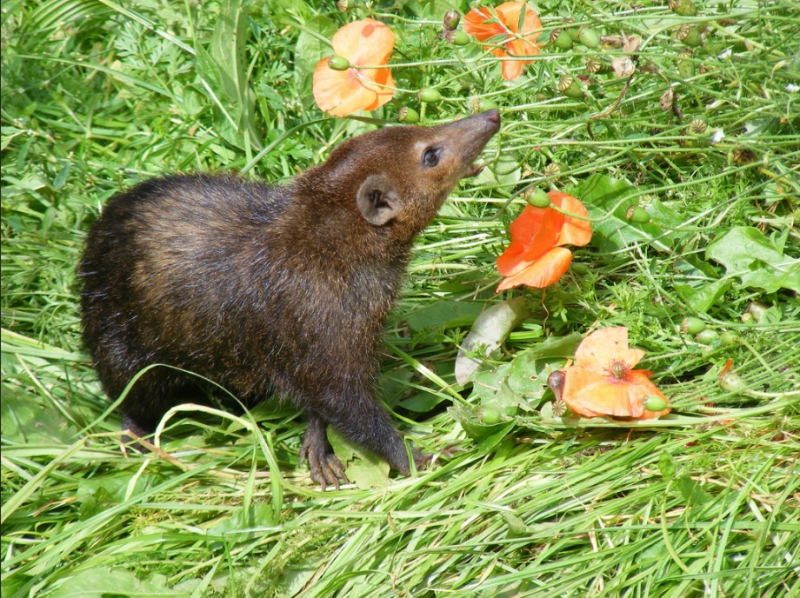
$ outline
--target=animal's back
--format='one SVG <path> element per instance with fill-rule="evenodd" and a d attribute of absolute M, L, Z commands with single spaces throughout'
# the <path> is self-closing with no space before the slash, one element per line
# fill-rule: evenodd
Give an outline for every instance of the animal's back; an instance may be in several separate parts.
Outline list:
<path fill-rule="evenodd" d="M 358 263 L 327 243 L 315 244 L 313 236 L 296 229 L 291 188 L 273 188 L 235 178 L 199 175 L 167 177 L 144 183 L 111 201 L 87 239 L 87 250 L 80 268 L 83 279 L 84 341 L 94 359 L 104 388 L 112 398 L 119 395 L 133 376 L 148 364 L 160 363 L 192 371 L 228 388 L 247 403 L 254 404 L 279 389 L 305 407 L 317 403 L 322 379 L 360 386 L 369 384 L 373 368 L 364 366 L 378 356 L 383 320 L 391 307 L 405 263 Z M 147 430 L 172 404 L 191 398 L 191 378 L 165 367 L 145 374 L 124 404 L 125 413 Z"/>

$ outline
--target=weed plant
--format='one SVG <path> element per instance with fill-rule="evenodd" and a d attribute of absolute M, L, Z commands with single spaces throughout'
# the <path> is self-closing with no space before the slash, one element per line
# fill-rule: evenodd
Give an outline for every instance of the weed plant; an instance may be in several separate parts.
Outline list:
<path fill-rule="evenodd" d="M 203 2 L 69 0 L 11 1 L 2 7 L 2 591 L 4 597 L 130 596 L 475 597 L 788 597 L 800 595 L 800 241 L 797 224 L 800 213 L 800 11 L 793 0 L 698 1 L 696 14 L 677 15 L 664 2 L 538 1 L 544 36 L 573 22 L 593 27 L 605 40 L 598 48 L 547 46 L 516 82 L 503 81 L 497 59 L 479 44 L 453 45 L 438 37 L 447 9 L 469 10 L 466 2 L 411 0 L 336 3 L 275 0 Z M 445 122 L 493 104 L 502 110 L 503 127 L 485 152 L 485 172 L 461 185 L 418 241 L 403 297 L 388 326 L 381 396 L 416 444 L 439 455 L 430 469 L 407 478 L 391 476 L 384 464 L 332 438 L 354 484 L 322 492 L 297 461 L 304 425 L 297 411 L 265 405 L 245 416 L 176 411 L 165 421 L 157 454 L 121 452 L 119 424 L 81 346 L 75 269 L 87 229 L 109 196 L 147 177 L 175 171 L 238 171 L 279 184 L 324 158 L 343 139 L 396 120 L 403 105 L 418 111 L 423 124 Z M 562 365 L 582 334 L 607 326 L 624 326 L 674 407 L 670 416 L 644 426 L 617 422 L 579 423 L 553 414 L 545 375 Z M 592 244 L 576 250 L 573 267 L 556 286 L 496 293 L 495 259 L 508 243 L 508 227 L 533 187 L 571 192 L 588 205 L 595 230 Z M 327 117 L 313 103 L 310 76 L 338 26 L 370 16 L 388 24 L 397 37 L 391 64 L 399 92 L 382 109 L 345 119 Z M 533 310 L 465 386 L 455 383 L 453 362 L 478 313 L 512 297 L 528 297 Z M 698 338 L 680 329 L 685 317 L 697 318 L 711 333 Z M 435 87 L 444 99 L 422 105 L 415 94 L 421 87 Z M 738 384 L 721 389 L 718 378 L 729 359 Z M 678 41 L 680 27 L 696 28 L 699 46 Z M 648 222 L 637 224 L 625 218 L 630 206 L 644 208 Z M 633 74 L 613 73 L 614 59 L 631 59 Z M 578 92 L 562 93 L 558 85 L 567 75 L 578 81 Z M 640 48 L 626 54 L 618 41 L 639 35 Z M 485 408 L 500 410 L 499 424 L 481 420 Z"/>

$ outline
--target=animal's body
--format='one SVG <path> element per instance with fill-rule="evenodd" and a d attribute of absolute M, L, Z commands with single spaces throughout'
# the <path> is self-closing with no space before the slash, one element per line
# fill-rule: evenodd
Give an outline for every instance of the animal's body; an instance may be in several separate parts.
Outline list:
<path fill-rule="evenodd" d="M 349 140 L 338 146 L 324 164 L 306 171 L 284 187 L 272 187 L 233 176 L 179 175 L 149 180 L 111 199 L 90 231 L 79 271 L 82 282 L 83 336 L 106 394 L 115 400 L 138 371 L 151 364 L 166 364 L 194 372 L 221 384 L 250 406 L 277 393 L 305 410 L 309 423 L 300 456 L 308 459 L 313 479 L 324 484 L 344 479 L 344 470 L 327 441 L 324 428 L 329 422 L 352 441 L 379 454 L 404 475 L 410 471 L 405 443 L 374 396 L 385 320 L 397 297 L 413 239 L 430 221 L 459 179 L 474 173 L 473 162 L 500 125 L 496 110 L 437 127 L 388 127 Z M 196 378 L 170 368 L 155 367 L 139 378 L 122 404 L 123 426 L 139 434 L 152 431 L 166 410 L 190 397 Z M 416 464 L 423 467 L 427 457 L 413 449 Z"/>

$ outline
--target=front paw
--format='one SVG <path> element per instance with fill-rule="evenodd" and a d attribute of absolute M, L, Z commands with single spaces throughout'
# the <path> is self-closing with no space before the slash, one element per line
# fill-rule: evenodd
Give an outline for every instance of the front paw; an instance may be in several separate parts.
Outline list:
<path fill-rule="evenodd" d="M 333 485 L 338 490 L 340 486 L 340 482 L 349 483 L 345 473 L 345 469 L 338 457 L 334 454 L 326 438 L 310 431 L 313 429 L 309 426 L 299 453 L 301 464 L 304 460 L 308 461 L 311 479 L 320 485 L 324 491 L 328 485 Z"/>

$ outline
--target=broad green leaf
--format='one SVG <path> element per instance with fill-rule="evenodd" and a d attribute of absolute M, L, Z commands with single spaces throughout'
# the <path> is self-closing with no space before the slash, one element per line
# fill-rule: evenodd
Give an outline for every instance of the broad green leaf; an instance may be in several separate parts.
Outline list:
<path fill-rule="evenodd" d="M 708 245 L 705 258 L 715 260 L 725 266 L 727 276 L 741 279 L 742 286 L 760 288 L 768 292 L 774 292 L 783 287 L 800 293 L 800 260 L 789 258 L 776 248 L 773 243 L 754 227 L 736 227 L 718 237 Z"/>
<path fill-rule="evenodd" d="M 478 419 L 477 410 L 473 410 L 460 404 L 455 404 L 447 409 L 448 413 L 460 424 L 468 436 L 476 440 L 482 441 L 488 439 L 491 446 L 500 441 L 515 425 L 515 421 L 502 421 L 496 424 L 484 424 Z M 497 436 L 498 432 L 500 435 L 499 439 Z"/>
<path fill-rule="evenodd" d="M 651 222 L 641 224 L 629 222 L 626 218 L 628 208 L 637 204 L 636 196 L 640 195 L 641 190 L 624 181 L 614 179 L 605 175 L 595 174 L 581 184 L 575 192 L 575 196 L 583 202 L 592 218 L 603 218 L 592 223 L 593 237 L 591 242 L 603 252 L 613 252 L 637 243 L 646 243 L 659 250 L 668 251 L 672 245 L 675 235 L 668 230 L 680 222 L 679 216 L 662 203 L 654 199 L 647 205 L 642 206 L 651 218 Z"/>
<path fill-rule="evenodd" d="M 76 575 L 59 582 L 58 586 L 53 593 L 47 594 L 52 598 L 102 598 L 107 595 L 112 596 L 142 597 L 153 598 L 178 598 L 190 596 L 194 587 L 198 584 L 199 580 L 180 584 L 176 586 L 170 586 L 165 575 L 156 574 L 147 579 L 141 580 L 131 571 L 106 567 L 97 567 L 81 571 Z"/>
<path fill-rule="evenodd" d="M 405 320 L 412 332 L 418 332 L 425 329 L 440 328 L 448 328 L 472 324 L 483 309 L 483 304 L 478 302 L 456 301 L 441 300 L 411 313 Z"/>
<path fill-rule="evenodd" d="M 21 444 L 69 444 L 75 441 L 78 431 L 76 427 L 66 420 L 63 414 L 53 407 L 51 403 L 45 403 L 42 398 L 29 390 L 3 383 L 2 388 L 2 401 L 0 405 L 2 412 L 2 424 L 4 440 Z"/>
<path fill-rule="evenodd" d="M 729 288 L 732 284 L 731 280 L 725 280 L 723 279 L 697 287 L 684 284 L 675 284 L 675 288 L 678 292 L 692 309 L 700 313 L 706 313 Z"/>
<path fill-rule="evenodd" d="M 318 16 L 301 25 L 295 24 L 301 31 L 297 41 L 295 52 L 295 81 L 300 92 L 309 92 L 311 85 L 311 78 L 316 67 L 320 60 L 334 53 L 330 41 L 337 30 L 335 23 L 327 17 Z"/>

